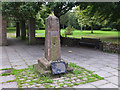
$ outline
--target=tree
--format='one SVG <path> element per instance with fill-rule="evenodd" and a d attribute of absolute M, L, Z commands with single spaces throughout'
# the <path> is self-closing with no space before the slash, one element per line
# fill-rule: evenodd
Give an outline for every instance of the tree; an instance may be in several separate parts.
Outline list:
<path fill-rule="evenodd" d="M 8 16 L 14 16 L 16 19 L 17 20 L 21 22 L 21 35 L 22 33 L 21 38 L 24 39 L 25 39 L 26 35 L 25 22 L 26 20 L 30 20 L 31 18 L 35 18 L 36 15 L 40 9 L 40 8 L 42 4 L 42 2 L 6 2 L 4 3 L 3 4 L 3 14 L 7 15 Z M 36 19 L 31 19 L 34 20 Z"/>
<path fill-rule="evenodd" d="M 50 11 L 53 11 L 56 17 L 60 18 L 60 16 L 64 15 L 66 13 L 70 10 L 75 6 L 75 3 L 73 2 L 48 2 L 47 6 L 52 10 Z"/>
<path fill-rule="evenodd" d="M 92 6 L 87 6 L 84 10 L 79 8 L 81 7 L 79 6 L 77 6 L 74 10 L 74 11 L 77 15 L 78 17 L 78 21 L 81 27 L 81 31 L 82 31 L 82 27 L 86 27 L 87 26 L 91 27 L 91 33 L 93 33 L 94 26 L 98 25 L 96 26 L 105 25 L 106 23 L 105 22 L 107 21 L 103 21 L 101 24 L 101 18 L 98 13 L 99 12 L 94 13 L 94 15 L 92 16 L 89 14 L 92 8 Z"/>
<path fill-rule="evenodd" d="M 80 5 L 80 9 L 84 10 L 85 9 L 89 6 L 91 6 L 91 10 L 89 12 L 89 16 L 94 16 L 95 13 L 98 13 L 98 17 L 99 16 L 101 20 L 100 19 L 101 22 L 106 21 L 108 22 L 106 23 L 110 23 L 108 24 L 115 22 L 116 22 L 116 25 L 119 25 L 120 21 L 120 11 L 119 13 L 120 6 L 120 2 L 98 2 L 100 3 L 96 2 L 88 2 L 90 3 L 87 2 L 85 3 L 77 3 Z M 118 27 L 115 28 L 120 29 Z"/>
<path fill-rule="evenodd" d="M 78 25 L 77 19 L 78 19 L 75 13 L 70 11 L 68 12 L 64 15 L 63 14 L 60 18 L 60 23 L 63 27 L 64 28 L 65 26 L 69 27 L 67 26 L 73 27 L 77 29 L 79 28 L 79 23 Z"/>

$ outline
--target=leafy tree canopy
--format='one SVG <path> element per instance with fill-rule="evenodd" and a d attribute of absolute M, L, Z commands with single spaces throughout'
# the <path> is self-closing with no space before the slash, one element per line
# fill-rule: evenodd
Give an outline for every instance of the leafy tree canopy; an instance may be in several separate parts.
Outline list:
<path fill-rule="evenodd" d="M 53 11 L 56 17 L 57 16 L 59 19 L 60 17 L 60 16 L 64 15 L 66 13 L 70 10 L 75 6 L 75 3 L 73 2 L 48 2 L 47 6 L 52 10 L 50 11 Z"/>
<path fill-rule="evenodd" d="M 38 12 L 39 11 L 42 4 L 42 2 L 3 2 L 2 7 L 2 11 L 4 15 L 9 16 L 13 16 L 20 20 L 23 19 L 27 19 L 31 17 L 35 17 L 35 16 Z"/>

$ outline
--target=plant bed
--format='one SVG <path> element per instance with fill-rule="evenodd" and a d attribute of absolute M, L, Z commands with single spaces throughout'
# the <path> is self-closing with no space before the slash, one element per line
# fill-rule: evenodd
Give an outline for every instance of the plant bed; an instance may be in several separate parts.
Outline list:
<path fill-rule="evenodd" d="M 1 83 L 14 82 L 16 81 L 18 85 L 18 88 L 61 88 L 72 87 L 78 85 L 87 83 L 96 81 L 104 79 L 104 78 L 97 75 L 98 74 L 93 74 L 93 72 L 85 69 L 85 68 L 78 66 L 77 65 L 73 63 L 69 63 L 69 66 L 73 68 L 73 72 L 71 73 L 61 74 L 61 75 L 62 76 L 58 77 L 59 75 L 55 75 L 41 76 L 37 73 L 36 72 L 33 67 L 34 66 L 31 66 L 28 68 L 16 70 L 14 69 L 12 70 L 11 75 L 15 75 L 16 79 L 14 80 L 9 81 L 5 82 L 3 82 Z"/>

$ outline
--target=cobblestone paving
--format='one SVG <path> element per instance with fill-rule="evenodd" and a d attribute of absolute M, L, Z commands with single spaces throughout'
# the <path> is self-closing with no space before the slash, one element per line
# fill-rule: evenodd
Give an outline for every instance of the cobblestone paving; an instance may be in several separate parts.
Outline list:
<path fill-rule="evenodd" d="M 118 55 L 116 54 L 107 53 L 99 51 L 99 50 L 87 48 L 79 47 L 67 47 L 63 46 L 61 49 L 62 52 L 61 53 L 62 58 L 68 61 L 68 62 L 72 62 L 91 71 L 95 71 L 94 73 L 105 78 L 106 79 L 98 81 L 90 83 L 89 83 L 82 85 L 74 86 L 74 88 L 118 88 Z M 40 45 L 34 45 L 34 46 L 23 44 L 24 43 L 19 40 L 15 39 L 9 39 L 9 46 L 0 47 L 0 51 L 2 50 L 2 52 L 0 52 L 0 59 L 2 58 L 2 66 L 0 66 L 0 69 L 5 68 L 9 68 L 14 67 L 12 68 L 18 69 L 27 68 L 29 64 L 30 65 L 36 64 L 39 57 L 44 57 L 44 46 Z M 5 83 L 1 86 L 6 87 L 10 87 L 14 88 L 17 87 L 17 83 L 16 82 L 12 82 L 10 83 Z M 7 76 L 4 76 L 4 78 L 2 77 L 0 77 L 0 79 L 7 80 Z M 15 78 L 16 77 L 12 76 L 9 79 L 11 80 Z M 73 52 L 68 52 L 68 51 L 72 51 Z"/>

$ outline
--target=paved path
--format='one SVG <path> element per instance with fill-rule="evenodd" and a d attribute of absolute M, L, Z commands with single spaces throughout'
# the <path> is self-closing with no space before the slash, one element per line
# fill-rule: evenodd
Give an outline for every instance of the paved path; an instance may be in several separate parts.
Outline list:
<path fill-rule="evenodd" d="M 77 86 L 77 87 L 75 85 L 75 88 L 110 88 L 118 88 L 118 55 L 116 54 L 105 53 L 95 49 L 79 47 L 80 48 L 74 47 L 62 47 L 61 50 L 62 58 L 68 61 L 68 62 L 72 62 L 89 70 L 93 71 L 100 76 L 104 77 L 106 79 L 98 81 Z M 39 57 L 44 57 L 44 46 L 40 45 L 35 45 L 33 46 L 24 44 L 24 43 L 17 39 L 9 39 L 9 46 L 0 47 L 0 50 L 2 50 L 2 55 L 0 51 L 0 60 L 2 57 L 2 65 L 0 68 L 10 68 L 12 67 L 16 69 L 27 68 L 29 64 L 30 65 L 36 64 Z M 10 83 L 6 83 L 2 86 L 5 87 L 17 87 L 17 86 L 16 82 L 12 82 Z M 14 76 L 10 76 L 10 77 L 5 76 L 2 79 L 4 80 L 2 81 L 11 80 L 15 78 Z M 71 53 L 67 52 L 69 51 L 73 51 Z"/>

